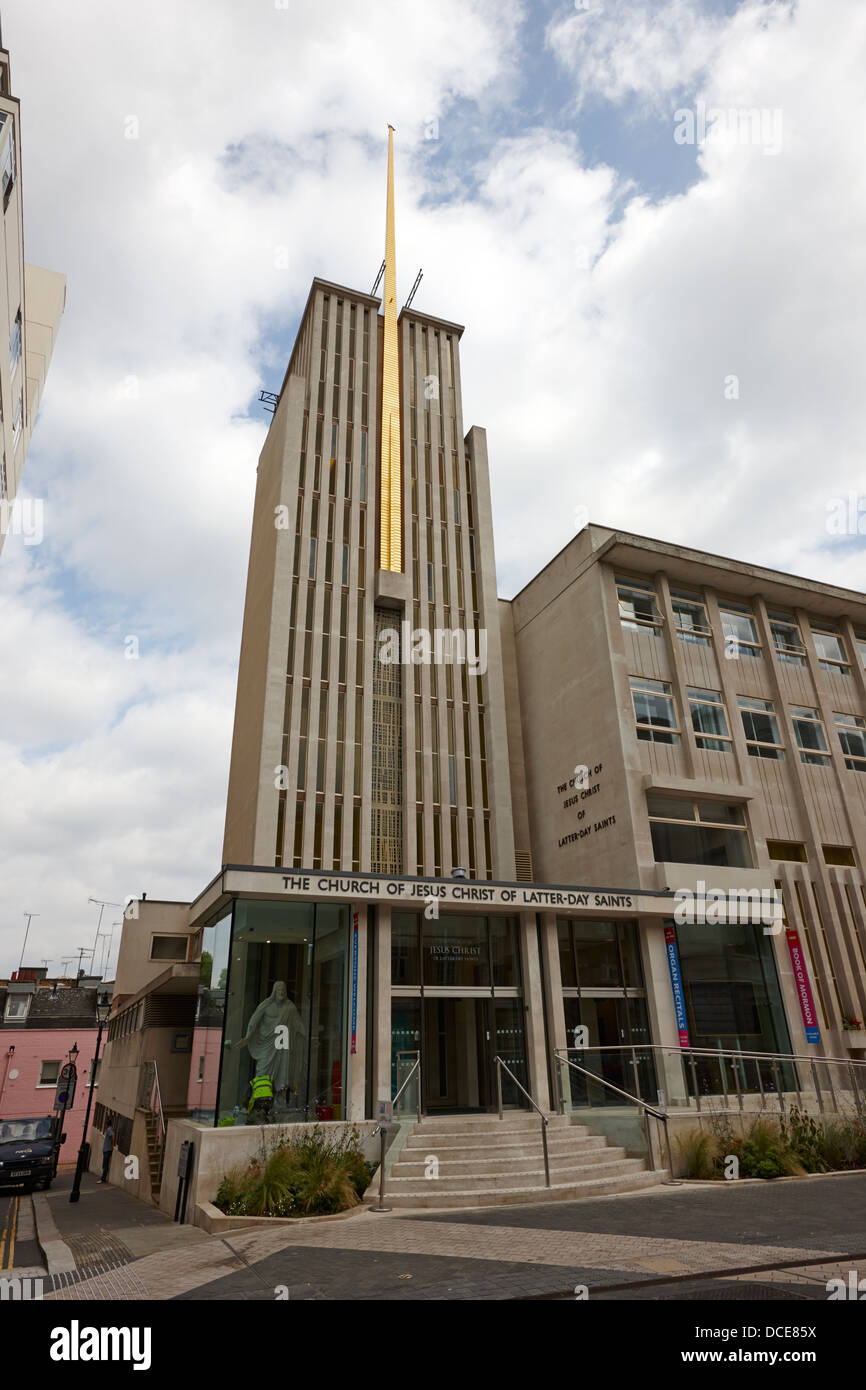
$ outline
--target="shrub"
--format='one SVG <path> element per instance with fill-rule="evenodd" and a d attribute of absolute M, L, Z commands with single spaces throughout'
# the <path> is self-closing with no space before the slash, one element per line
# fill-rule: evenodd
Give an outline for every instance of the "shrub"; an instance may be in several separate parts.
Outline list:
<path fill-rule="evenodd" d="M 331 1138 L 315 1126 L 303 1135 L 280 1141 L 269 1151 L 263 1145 L 260 1157 L 246 1168 L 235 1168 L 224 1176 L 214 1204 L 229 1215 L 299 1216 L 315 1214 L 330 1214 L 357 1206 L 373 1174 L 360 1149 L 360 1135 L 355 1126 Z"/>
<path fill-rule="evenodd" d="M 717 1148 L 717 1140 L 712 1136 L 699 1129 L 688 1131 L 677 1138 L 676 1144 L 685 1165 L 687 1177 L 693 1179 L 711 1179 L 716 1176 Z"/>

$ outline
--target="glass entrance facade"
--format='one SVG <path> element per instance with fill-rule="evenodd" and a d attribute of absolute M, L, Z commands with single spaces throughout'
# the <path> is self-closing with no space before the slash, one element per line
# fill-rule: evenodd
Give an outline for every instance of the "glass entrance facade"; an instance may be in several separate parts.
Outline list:
<path fill-rule="evenodd" d="M 343 1081 L 346 1074 L 346 1027 L 349 951 L 349 907 L 344 904 L 311 904 L 238 899 L 235 903 L 226 982 L 224 1042 L 217 1103 L 217 1123 L 251 1123 L 341 1119 L 344 1115 Z"/>
<path fill-rule="evenodd" d="M 493 1111 L 498 1105 L 496 1056 L 500 1057 L 524 1087 L 528 1087 L 517 917 L 506 916 L 444 915 L 430 920 L 420 913 L 393 912 L 391 924 L 392 964 L 392 1092 L 396 1092 L 419 1052 L 422 1060 L 422 1099 L 425 1112 Z M 516 1084 L 503 1072 L 503 1105 L 515 1108 L 527 1104 Z"/>
<path fill-rule="evenodd" d="M 632 921 L 596 921 L 585 919 L 557 919 L 557 931 L 567 1042 L 570 1059 L 623 1091 L 655 1100 L 655 1071 L 651 1052 L 647 1048 L 650 1038 L 645 989 L 640 960 L 637 925 Z M 613 1090 L 569 1069 L 568 1078 L 572 1104 L 623 1105 L 623 1101 Z"/>

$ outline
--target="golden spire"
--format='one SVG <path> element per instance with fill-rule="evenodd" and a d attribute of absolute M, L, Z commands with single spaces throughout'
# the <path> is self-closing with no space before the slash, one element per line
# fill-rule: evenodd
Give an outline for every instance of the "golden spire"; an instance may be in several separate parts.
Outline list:
<path fill-rule="evenodd" d="M 381 420 L 380 517 L 380 568 L 402 573 L 402 495 L 399 356 L 396 299 L 393 139 L 394 128 L 389 123 L 384 291 L 384 327 Z"/>

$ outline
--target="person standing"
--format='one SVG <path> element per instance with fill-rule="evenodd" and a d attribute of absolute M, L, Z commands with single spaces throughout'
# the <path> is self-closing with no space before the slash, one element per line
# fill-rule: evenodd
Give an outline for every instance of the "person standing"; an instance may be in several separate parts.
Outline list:
<path fill-rule="evenodd" d="M 102 1154 L 102 1176 L 98 1183 L 103 1184 L 108 1183 L 108 1177 L 113 1149 L 115 1141 L 115 1131 L 110 1121 L 104 1136 Z"/>

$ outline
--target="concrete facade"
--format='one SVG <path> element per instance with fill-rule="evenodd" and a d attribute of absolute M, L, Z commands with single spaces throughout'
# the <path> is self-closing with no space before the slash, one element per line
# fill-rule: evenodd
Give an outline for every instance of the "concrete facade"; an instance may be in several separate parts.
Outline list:
<path fill-rule="evenodd" d="M 15 500 L 66 299 L 65 276 L 25 262 L 21 156 L 21 123 L 20 102 L 12 93 L 9 53 L 0 47 L 0 265 L 4 271 L 0 279 L 0 502 L 10 508 Z M 0 531 L 0 550 L 15 522 L 4 515 Z"/>

